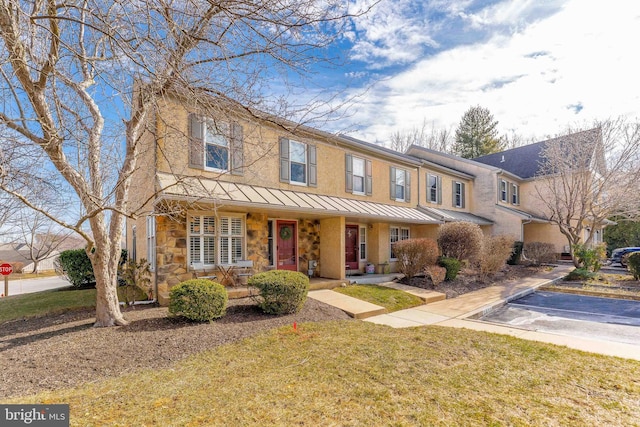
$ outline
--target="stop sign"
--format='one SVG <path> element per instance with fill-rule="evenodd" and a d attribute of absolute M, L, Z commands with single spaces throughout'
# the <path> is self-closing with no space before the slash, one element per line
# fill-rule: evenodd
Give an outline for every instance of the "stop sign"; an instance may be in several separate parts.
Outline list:
<path fill-rule="evenodd" d="M 10 275 L 13 271 L 13 269 L 11 265 L 7 263 L 5 263 L 0 265 L 0 274 L 5 275 L 3 276 Z"/>

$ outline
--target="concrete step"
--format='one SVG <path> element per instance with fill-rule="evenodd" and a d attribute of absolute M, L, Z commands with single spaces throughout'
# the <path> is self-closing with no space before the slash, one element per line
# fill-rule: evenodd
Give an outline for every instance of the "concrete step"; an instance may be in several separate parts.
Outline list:
<path fill-rule="evenodd" d="M 380 306 L 345 295 L 331 290 L 323 289 L 319 290 L 314 290 L 309 292 L 308 297 L 340 309 L 346 312 L 347 314 L 356 319 L 363 319 L 382 314 L 387 312 L 385 308 Z"/>
<path fill-rule="evenodd" d="M 416 296 L 423 300 L 427 304 L 447 299 L 446 298 L 446 294 L 440 292 L 424 289 L 395 282 L 385 282 L 383 283 L 379 283 L 379 286 L 389 287 L 394 289 L 403 291 Z"/>

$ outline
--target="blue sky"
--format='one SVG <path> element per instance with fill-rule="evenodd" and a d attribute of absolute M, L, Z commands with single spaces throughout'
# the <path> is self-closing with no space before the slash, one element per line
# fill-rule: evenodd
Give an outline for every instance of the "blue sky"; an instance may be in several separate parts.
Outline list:
<path fill-rule="evenodd" d="M 437 128 L 455 129 L 467 108 L 477 105 L 488 108 L 498 121 L 500 134 L 515 133 L 525 138 L 543 138 L 561 133 L 568 125 L 583 125 L 595 119 L 605 119 L 622 115 L 636 119 L 640 100 L 640 67 L 637 55 L 640 38 L 640 2 L 629 0 L 611 0 L 604 2 L 589 0 L 426 1 L 412 0 L 382 0 L 370 14 L 354 22 L 351 32 L 345 33 L 339 53 L 347 58 L 345 65 L 330 71 L 324 78 L 333 82 L 334 87 L 343 91 L 342 99 L 359 95 L 349 115 L 334 124 L 354 136 L 373 142 L 385 142 L 393 131 L 420 126 L 425 120 Z M 356 9 L 372 0 L 351 0 Z"/>

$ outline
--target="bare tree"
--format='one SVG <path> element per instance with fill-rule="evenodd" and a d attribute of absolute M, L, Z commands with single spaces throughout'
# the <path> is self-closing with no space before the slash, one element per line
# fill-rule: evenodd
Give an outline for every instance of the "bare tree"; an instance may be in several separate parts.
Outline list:
<path fill-rule="evenodd" d="M 447 129 L 436 129 L 434 122 L 429 123 L 425 118 L 420 127 L 414 127 L 410 129 L 400 130 L 394 131 L 389 138 L 389 142 L 390 148 L 396 151 L 404 152 L 412 145 L 416 145 L 438 151 L 447 152 L 452 144 L 452 131 Z"/>
<path fill-rule="evenodd" d="M 305 120 L 314 114 L 302 105 L 292 106 L 280 93 L 286 93 L 293 75 L 306 76 L 315 62 L 329 60 L 327 47 L 343 33 L 342 28 L 354 15 L 348 13 L 349 3 L 336 0 L 220 0 L 207 2 L 162 0 L 153 2 L 84 0 L 73 2 L 0 0 L 0 122 L 1 144 L 0 189 L 60 225 L 85 238 L 97 285 L 96 326 L 126 325 L 119 307 L 116 290 L 124 217 L 136 215 L 127 204 L 132 175 L 138 166 L 141 150 L 140 138 L 155 104 L 168 93 L 179 92 L 192 108 L 205 93 L 208 104 L 227 103 Z M 75 202 L 82 208 L 61 216 L 51 214 L 34 200 L 28 186 L 34 180 L 41 180 L 62 198 L 72 193 L 70 205 Z M 318 98 L 310 98 L 314 105 L 325 106 Z M 270 98 L 263 96 L 267 91 L 274 95 Z"/>
<path fill-rule="evenodd" d="M 24 250 L 20 251 L 33 263 L 32 273 L 37 273 L 39 262 L 49 257 L 55 252 L 61 248 L 72 233 L 70 229 L 62 229 L 46 216 L 36 211 L 29 209 L 21 209 L 14 217 L 11 221 L 14 225 L 15 234 L 19 236 L 16 244 L 20 244 Z"/>
<path fill-rule="evenodd" d="M 573 247 L 577 244 L 590 244 L 597 230 L 607 223 L 607 219 L 615 214 L 637 219 L 640 215 L 640 196 L 637 190 L 640 186 L 640 123 L 620 119 L 597 122 L 594 129 L 578 132 L 569 128 L 566 135 L 549 141 L 542 152 L 542 162 L 535 180 L 538 199 L 546 210 L 551 222 L 557 225 L 560 231 L 567 239 L 573 256 Z M 574 255 L 574 265 L 579 266 Z"/>

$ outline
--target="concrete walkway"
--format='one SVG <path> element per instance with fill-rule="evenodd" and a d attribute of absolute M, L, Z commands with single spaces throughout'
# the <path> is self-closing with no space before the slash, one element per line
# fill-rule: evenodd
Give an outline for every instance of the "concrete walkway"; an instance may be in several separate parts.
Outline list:
<path fill-rule="evenodd" d="M 495 307 L 533 292 L 536 288 L 561 278 L 574 268 L 570 265 L 560 265 L 551 271 L 523 279 L 517 283 L 511 284 L 492 286 L 462 295 L 456 298 L 443 300 L 408 309 L 385 314 L 371 315 L 372 311 L 381 307 L 335 292 L 327 290 L 310 292 L 309 297 L 343 309 L 353 317 L 371 322 L 396 328 L 434 325 L 469 329 L 511 335 L 519 338 L 561 345 L 584 351 L 625 358 L 640 360 L 640 343 L 635 345 L 532 331 L 478 321 L 472 318 L 476 315 L 486 313 Z"/>

